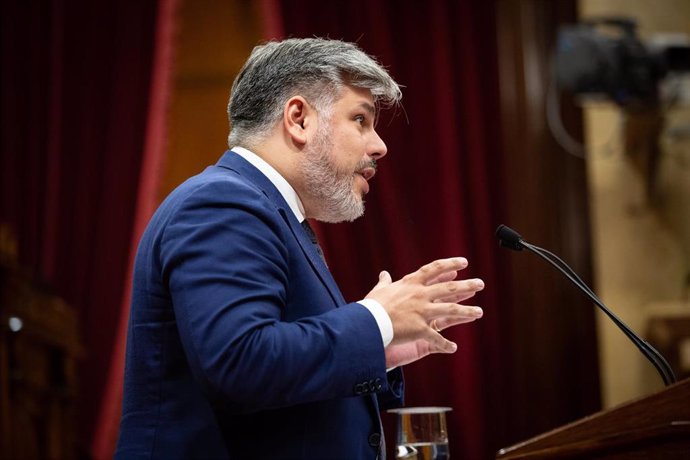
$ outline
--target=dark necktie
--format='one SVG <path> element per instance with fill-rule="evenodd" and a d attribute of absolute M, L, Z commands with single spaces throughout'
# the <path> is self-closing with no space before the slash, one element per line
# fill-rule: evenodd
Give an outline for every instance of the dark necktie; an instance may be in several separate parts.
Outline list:
<path fill-rule="evenodd" d="M 323 262 L 327 265 L 325 259 L 323 252 L 319 244 L 315 233 L 311 227 L 308 220 L 304 219 L 301 224 L 311 241 L 318 253 Z"/>

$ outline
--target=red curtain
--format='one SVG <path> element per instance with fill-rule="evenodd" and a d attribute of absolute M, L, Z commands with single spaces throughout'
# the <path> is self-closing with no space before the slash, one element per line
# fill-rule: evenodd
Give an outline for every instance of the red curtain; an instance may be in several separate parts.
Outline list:
<path fill-rule="evenodd" d="M 9 226 L 18 238 L 20 264 L 79 311 L 85 355 L 80 363 L 79 440 L 80 456 L 93 457 L 90 447 L 101 403 L 106 399 L 108 385 L 122 386 L 120 380 L 108 381 L 109 362 L 121 318 L 131 245 L 139 238 L 133 234 L 139 189 L 144 157 L 161 150 L 149 137 L 164 139 L 150 120 L 151 108 L 160 107 L 160 94 L 152 83 L 154 68 L 156 27 L 160 2 L 103 2 L 54 0 L 50 1 L 11 1 L 2 8 L 2 74 L 0 182 L 0 223 Z"/>
<path fill-rule="evenodd" d="M 493 2 L 445 1 L 419 2 L 388 0 L 368 1 L 366 5 L 349 1 L 289 0 L 272 2 L 284 21 L 271 36 L 324 36 L 358 42 L 363 49 L 378 57 L 402 86 L 404 109 L 394 114 L 383 114 L 378 130 L 390 149 L 367 197 L 366 216 L 352 224 L 322 225 L 317 229 L 334 275 L 348 299 L 359 299 L 375 284 L 379 270 L 386 269 L 398 278 L 435 258 L 463 255 L 471 262 L 463 277 L 481 276 L 488 286 L 474 301 L 486 310 L 482 321 L 450 330 L 445 334 L 460 345 L 458 352 L 451 356 L 435 356 L 406 367 L 407 406 L 436 405 L 453 407 L 448 420 L 452 456 L 460 458 L 492 458 L 507 438 L 500 410 L 509 394 L 504 387 L 503 344 L 500 306 L 503 302 L 493 232 L 501 221 L 502 183 L 496 160 L 500 155 L 500 108 L 498 100 L 496 26 Z M 387 415 L 388 446 L 394 446 L 394 419 Z"/>

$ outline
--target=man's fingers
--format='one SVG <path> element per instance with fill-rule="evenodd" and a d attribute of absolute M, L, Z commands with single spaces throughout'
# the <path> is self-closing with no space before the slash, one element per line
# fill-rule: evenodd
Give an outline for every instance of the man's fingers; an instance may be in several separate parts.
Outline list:
<path fill-rule="evenodd" d="M 484 282 L 480 279 L 469 279 L 471 280 L 449 281 L 428 286 L 426 294 L 431 301 L 439 299 L 458 297 L 469 294 L 468 298 L 484 288 Z"/>
<path fill-rule="evenodd" d="M 436 321 L 437 328 L 442 329 L 451 325 L 456 321 L 465 321 L 469 319 L 474 320 L 483 316 L 483 311 L 480 307 L 460 305 L 452 303 L 445 303 L 447 304 L 438 303 L 428 308 L 425 313 L 425 317 L 429 320 L 430 325 L 432 321 Z"/>
<path fill-rule="evenodd" d="M 425 283 L 427 286 L 435 284 L 454 280 L 457 276 L 458 275 L 458 271 L 457 270 L 453 270 L 442 274 L 430 280 Z"/>
<path fill-rule="evenodd" d="M 379 276 L 379 280 L 377 284 L 377 286 L 382 286 L 387 285 L 392 283 L 392 278 L 390 274 L 385 270 L 384 270 L 380 272 Z"/>
<path fill-rule="evenodd" d="M 466 268 L 468 264 L 467 259 L 460 257 L 454 257 L 456 258 L 439 259 L 423 266 L 415 272 L 406 276 L 418 280 L 423 284 L 427 284 L 432 280 L 446 273 L 459 270 Z"/>
<path fill-rule="evenodd" d="M 446 297 L 435 299 L 432 301 L 435 303 L 459 303 L 468 299 L 472 298 L 476 293 L 476 291 L 469 292 L 462 292 L 451 295 Z"/>
<path fill-rule="evenodd" d="M 389 274 L 384 271 L 379 276 L 379 282 L 368 295 L 381 303 L 389 315 L 394 329 L 394 346 L 421 339 L 437 353 L 451 353 L 457 350 L 456 345 L 439 334 L 442 329 L 458 324 L 470 322 L 482 316 L 481 309 L 458 304 L 484 288 L 484 282 L 480 279 L 457 280 L 458 272 L 468 266 L 467 258 L 459 257 L 444 259 L 438 259 L 405 276 L 401 279 L 393 283 Z"/>
<path fill-rule="evenodd" d="M 461 306 L 464 312 L 459 316 L 435 318 L 430 323 L 430 327 L 438 331 L 442 331 L 446 329 L 454 326 L 471 322 L 483 317 L 483 311 L 480 307 L 470 306 Z"/>
<path fill-rule="evenodd" d="M 449 340 L 448 340 L 439 333 L 432 330 L 427 339 L 431 347 L 431 352 L 446 353 L 454 353 L 457 349 L 457 344 Z"/>

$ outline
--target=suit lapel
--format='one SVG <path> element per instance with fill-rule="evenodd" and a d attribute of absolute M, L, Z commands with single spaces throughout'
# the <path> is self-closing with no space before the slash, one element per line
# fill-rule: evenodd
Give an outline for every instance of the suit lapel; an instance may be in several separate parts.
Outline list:
<path fill-rule="evenodd" d="M 343 306 L 346 302 L 326 265 L 319 255 L 314 245 L 278 190 L 264 174 L 239 155 L 227 150 L 218 162 L 217 166 L 232 170 L 254 183 L 275 205 L 296 239 L 315 273 L 319 276 L 337 306 Z"/>
<path fill-rule="evenodd" d="M 303 251 L 310 263 L 313 269 L 327 288 L 337 306 L 344 305 L 346 302 L 325 263 L 321 258 L 316 248 L 302 226 L 297 220 L 294 215 L 290 210 L 281 209 L 280 211 L 300 245 Z"/>

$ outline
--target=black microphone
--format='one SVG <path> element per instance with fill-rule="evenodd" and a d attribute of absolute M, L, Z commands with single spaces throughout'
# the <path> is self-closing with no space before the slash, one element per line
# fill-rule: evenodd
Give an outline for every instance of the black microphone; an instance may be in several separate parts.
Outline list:
<path fill-rule="evenodd" d="M 501 224 L 496 231 L 496 235 L 498 238 L 501 246 L 513 250 L 520 251 L 524 248 L 523 243 L 522 236 L 508 226 Z"/>
<path fill-rule="evenodd" d="M 501 246 L 518 251 L 525 249 L 534 253 L 555 267 L 590 298 L 621 330 L 637 347 L 642 353 L 654 366 L 667 386 L 676 382 L 676 378 L 671 367 L 662 355 L 653 347 L 633 332 L 628 326 L 606 307 L 603 303 L 594 293 L 564 261 L 554 254 L 544 249 L 526 242 L 519 233 L 503 224 L 496 229 L 496 234 Z"/>

